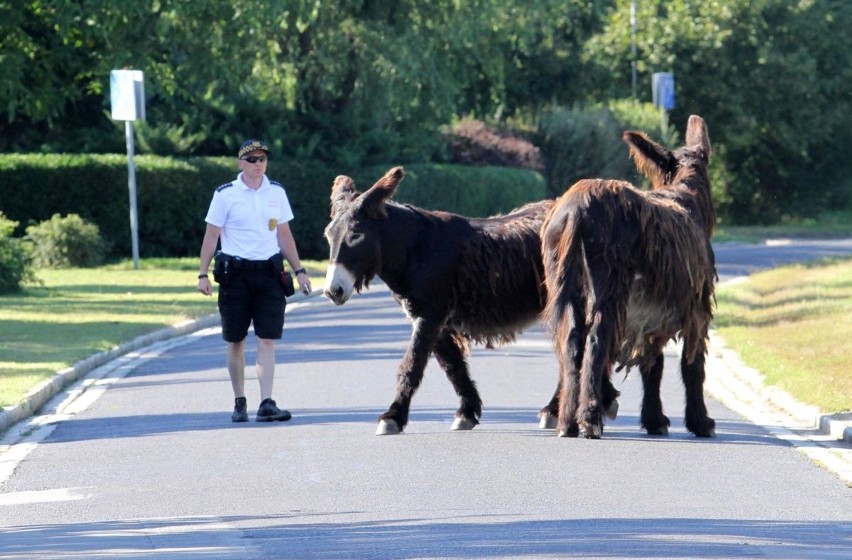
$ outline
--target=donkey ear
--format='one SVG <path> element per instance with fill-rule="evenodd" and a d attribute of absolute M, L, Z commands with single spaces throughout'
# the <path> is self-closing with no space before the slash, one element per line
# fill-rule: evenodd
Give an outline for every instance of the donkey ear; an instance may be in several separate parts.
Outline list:
<path fill-rule="evenodd" d="M 650 139 L 646 134 L 640 131 L 624 131 L 623 136 L 624 141 L 628 144 L 630 153 L 639 171 L 651 180 L 655 188 L 664 183 L 665 177 L 671 168 L 673 160 L 672 152 L 666 148 Z"/>
<path fill-rule="evenodd" d="M 698 149 L 703 151 L 705 158 L 708 162 L 711 154 L 711 146 L 705 121 L 699 115 L 691 115 L 688 120 L 686 132 L 686 147 L 693 149 Z"/>
<path fill-rule="evenodd" d="M 395 192 L 397 187 L 404 177 L 404 169 L 400 166 L 391 169 L 368 190 L 361 197 L 361 207 L 371 219 L 377 219 L 387 217 L 385 203 L 392 197 Z"/>
<path fill-rule="evenodd" d="M 358 195 L 353 179 L 344 175 L 340 175 L 335 178 L 332 188 L 331 195 L 331 217 L 333 217 L 341 211 L 344 205 Z"/>

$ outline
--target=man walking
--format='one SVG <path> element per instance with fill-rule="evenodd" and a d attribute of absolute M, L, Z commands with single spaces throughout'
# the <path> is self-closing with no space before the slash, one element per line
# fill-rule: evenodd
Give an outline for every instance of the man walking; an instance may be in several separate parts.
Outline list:
<path fill-rule="evenodd" d="M 263 141 L 248 140 L 239 147 L 237 165 L 241 171 L 235 180 L 216 188 L 205 220 L 207 225 L 201 248 L 197 289 L 204 295 L 212 296 L 212 287 L 208 274 L 210 264 L 215 260 L 213 275 L 219 286 L 218 301 L 223 337 L 227 344 L 227 366 L 235 398 L 232 422 L 248 422 L 247 403 L 244 387 L 245 375 L 245 341 L 249 327 L 253 322 L 257 346 L 257 374 L 260 386 L 261 402 L 255 418 L 258 422 L 286 421 L 292 417 L 289 411 L 280 409 L 272 398 L 275 364 L 275 341 L 282 338 L 286 302 L 283 284 L 283 259 L 287 261 L 294 271 L 303 294 L 311 293 L 311 285 L 305 270 L 301 265 L 295 241 L 288 223 L 294 217 L 285 190 L 281 184 L 268 179 L 266 175 L 269 149 Z M 216 254 L 217 243 L 221 240 L 221 252 Z"/>

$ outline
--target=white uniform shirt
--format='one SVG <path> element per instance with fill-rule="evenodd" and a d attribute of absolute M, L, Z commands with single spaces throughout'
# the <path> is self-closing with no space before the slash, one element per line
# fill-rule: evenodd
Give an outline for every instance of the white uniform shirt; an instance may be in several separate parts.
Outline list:
<path fill-rule="evenodd" d="M 242 182 L 242 172 L 235 181 L 218 187 L 214 193 L 205 221 L 214 226 L 222 228 L 220 237 L 222 253 L 250 260 L 265 260 L 280 252 L 277 237 L 277 225 L 288 222 L 294 218 L 285 190 L 281 184 L 270 180 L 264 175 L 261 186 L 255 191 Z"/>

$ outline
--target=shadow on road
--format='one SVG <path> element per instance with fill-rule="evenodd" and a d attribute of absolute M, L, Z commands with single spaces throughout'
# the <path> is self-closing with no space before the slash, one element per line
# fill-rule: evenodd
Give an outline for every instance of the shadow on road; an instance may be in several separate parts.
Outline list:
<path fill-rule="evenodd" d="M 180 559 L 200 558 L 209 559 L 259 557 L 356 559 L 588 557 L 601 558 L 717 558 L 770 557 L 778 559 L 837 559 L 847 557 L 852 531 L 852 524 L 832 522 L 792 522 L 783 520 L 688 518 L 505 520 L 507 516 L 494 514 L 441 516 L 426 520 L 399 516 L 380 521 L 362 522 L 322 523 L 322 512 L 272 515 L 133 520 L 8 527 L 4 529 L 1 559 L 49 558 L 151 558 L 167 549 L 169 558 Z"/>
<path fill-rule="evenodd" d="M 294 418 L 287 423 L 234 423 L 220 410 L 202 413 L 179 413 L 117 416 L 94 418 L 72 418 L 61 423 L 51 438 L 45 441 L 47 445 L 90 440 L 147 437 L 164 434 L 226 430 L 261 430 L 294 428 L 298 426 L 338 426 L 342 424 L 363 424 L 363 437 L 371 437 L 378 418 L 386 409 L 353 407 L 326 409 L 293 409 Z M 682 418 L 672 416 L 672 429 L 668 437 L 648 436 L 639 426 L 639 416 L 621 415 L 615 422 L 605 426 L 605 440 L 610 441 L 637 441 L 657 445 L 684 444 L 788 446 L 788 443 L 746 422 L 718 421 L 716 438 L 697 438 L 684 430 Z M 571 445 L 572 438 L 556 438 L 554 430 L 538 429 L 537 409 L 498 407 L 484 410 L 481 424 L 471 432 L 458 432 L 459 437 L 485 437 L 482 432 L 509 439 L 519 437 L 554 438 L 553 446 Z M 422 407 L 411 410 L 409 427 L 417 427 L 400 436 L 385 437 L 421 437 L 442 436 L 448 432 L 456 410 L 443 407 Z M 426 432 L 425 424 L 431 424 Z"/>

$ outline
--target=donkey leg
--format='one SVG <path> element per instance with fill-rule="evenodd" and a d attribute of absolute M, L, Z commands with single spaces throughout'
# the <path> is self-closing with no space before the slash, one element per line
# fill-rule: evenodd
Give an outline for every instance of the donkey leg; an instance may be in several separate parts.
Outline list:
<path fill-rule="evenodd" d="M 428 321 L 422 318 L 414 319 L 411 341 L 404 357 L 398 368 L 396 396 L 388 410 L 379 417 L 376 435 L 391 435 L 401 433 L 408 423 L 410 404 L 413 396 L 419 387 L 428 358 L 435 344 L 441 324 L 435 321 Z"/>
<path fill-rule="evenodd" d="M 580 369 L 585 351 L 583 330 L 585 325 L 582 319 L 582 309 L 579 301 L 574 301 L 569 304 L 563 319 L 563 323 L 556 331 L 556 352 L 559 365 L 560 377 L 558 402 L 559 410 L 556 426 L 556 432 L 559 437 L 577 437 L 579 433 L 579 427 L 577 421 L 577 410 L 579 401 L 581 373 Z"/>
<path fill-rule="evenodd" d="M 560 385 L 561 390 L 558 398 L 559 406 L 559 412 L 556 424 L 556 433 L 558 437 L 577 437 L 579 434 L 579 429 L 576 417 L 579 399 L 580 373 L 579 369 L 570 358 L 563 358 L 563 364 L 560 368 L 562 375 L 562 379 Z"/>
<path fill-rule="evenodd" d="M 557 419 L 559 412 L 560 393 L 562 392 L 562 367 L 560 362 L 558 382 L 553 396 L 547 405 L 540 410 L 538 414 L 539 420 L 539 429 L 555 429 L 557 424 Z"/>
<path fill-rule="evenodd" d="M 715 421 L 708 415 L 704 399 L 703 388 L 705 377 L 705 348 L 701 345 L 701 351 L 697 352 L 694 361 L 688 362 L 685 349 L 681 357 L 681 367 L 682 377 L 685 389 L 685 423 L 688 430 L 699 437 L 715 437 Z M 684 348 L 688 347 L 684 343 Z"/>
<path fill-rule="evenodd" d="M 552 429 L 556 428 L 559 411 L 560 395 L 562 391 L 563 381 L 562 364 L 560 360 L 560 372 L 558 384 L 555 392 L 550 402 L 539 411 L 539 429 Z M 619 404 L 617 399 L 621 393 L 613 386 L 610 376 L 605 376 L 603 380 L 602 390 L 604 414 L 611 420 L 616 420 L 619 408 Z M 575 366 L 575 375 L 579 370 L 579 366 Z M 576 402 L 576 389 L 573 393 Z M 578 435 L 578 429 L 577 431 L 574 435 Z M 574 424 L 576 430 L 576 421 Z"/>
<path fill-rule="evenodd" d="M 649 435 L 669 435 L 670 420 L 663 412 L 660 391 L 664 362 L 664 356 L 663 352 L 658 352 L 653 363 L 650 367 L 644 364 L 640 368 L 643 384 L 643 398 L 640 419 L 641 425 Z"/>
<path fill-rule="evenodd" d="M 455 419 L 452 425 L 451 430 L 472 430 L 478 423 L 481 415 L 482 403 L 480 396 L 474 382 L 470 377 L 469 370 L 465 357 L 465 349 L 448 329 L 444 329 L 441 333 L 436 344 L 434 353 L 440 365 L 445 372 L 460 399 L 460 406 L 455 413 Z"/>
<path fill-rule="evenodd" d="M 602 381 L 602 402 L 605 415 L 611 420 L 616 420 L 619 408 L 619 404 L 617 399 L 620 395 L 620 392 L 612 385 L 611 375 L 605 375 Z"/>
<path fill-rule="evenodd" d="M 611 375 L 613 363 L 613 348 L 616 326 L 616 306 L 609 303 L 594 312 L 590 329 L 586 339 L 586 350 L 581 371 L 580 399 L 577 414 L 577 421 L 585 437 L 589 439 L 601 439 L 603 432 L 603 380 Z"/>

